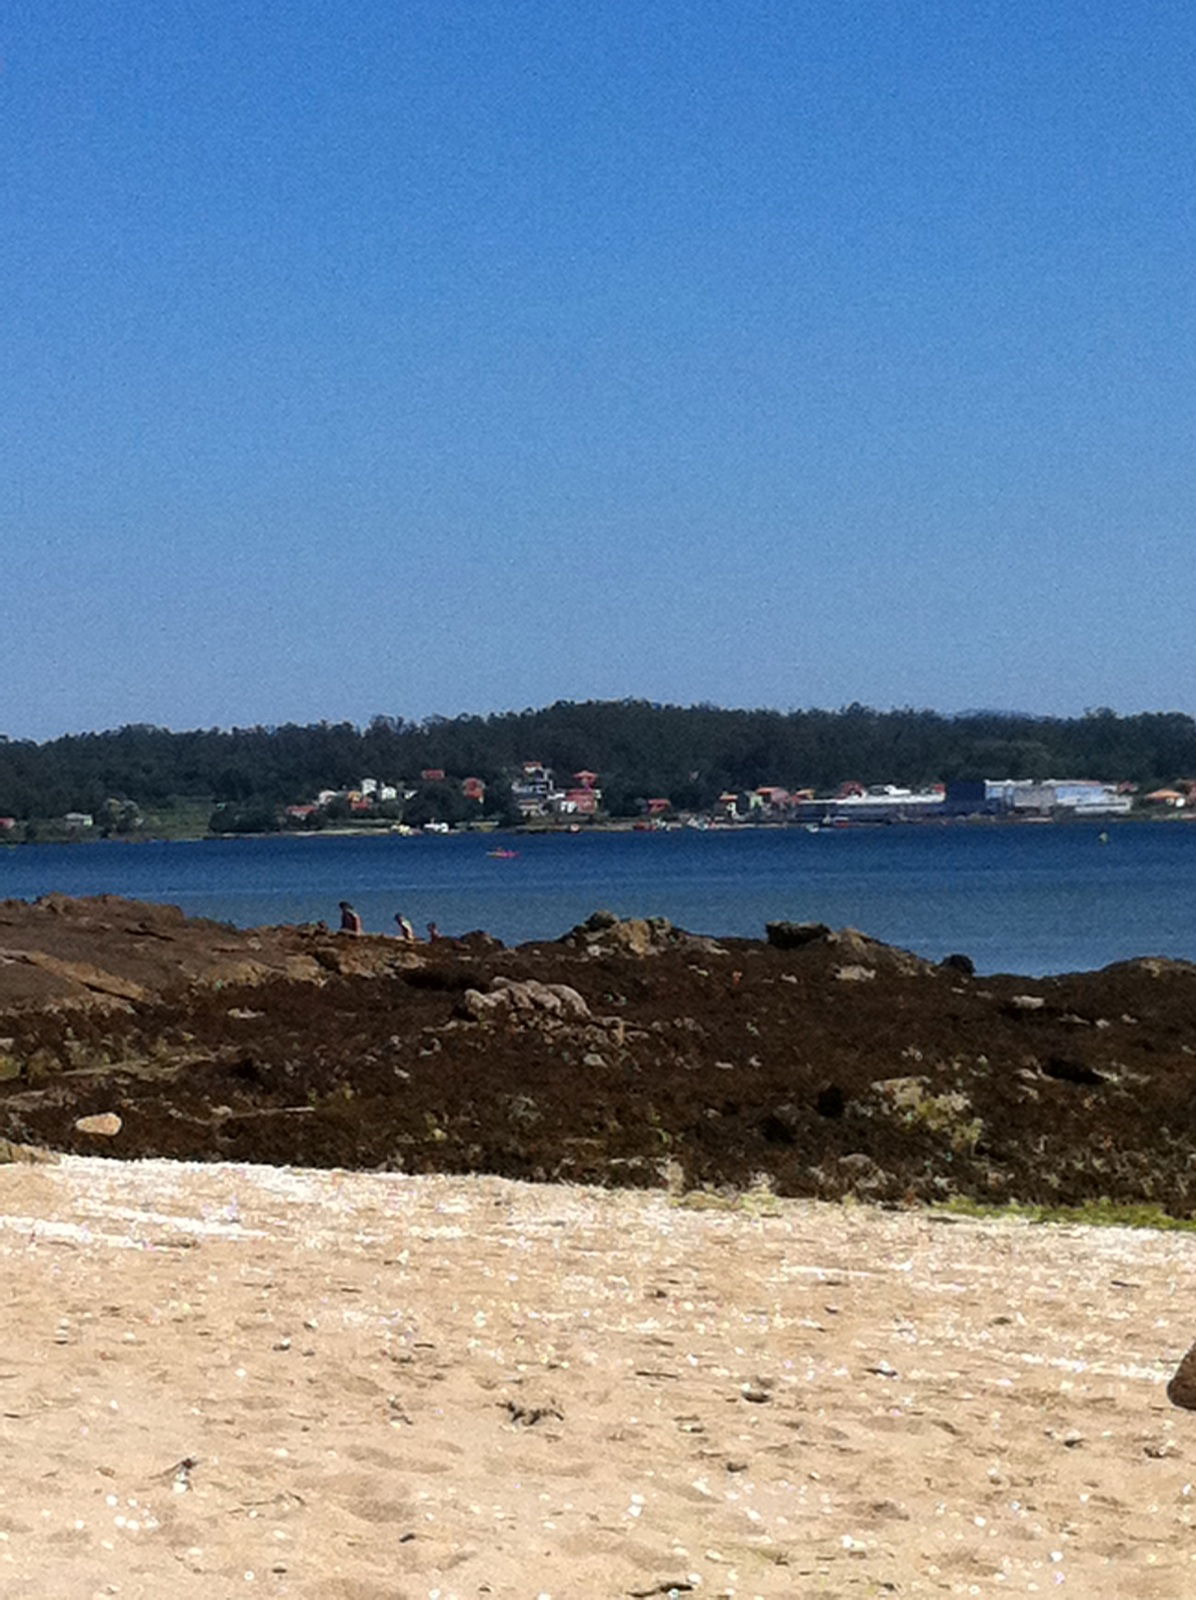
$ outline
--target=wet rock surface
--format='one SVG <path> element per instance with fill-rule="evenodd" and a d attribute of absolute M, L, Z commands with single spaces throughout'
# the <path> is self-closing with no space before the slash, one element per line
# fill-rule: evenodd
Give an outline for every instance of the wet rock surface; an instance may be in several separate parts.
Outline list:
<path fill-rule="evenodd" d="M 560 940 L 505 950 L 483 935 L 416 946 L 380 937 L 347 938 L 316 927 L 236 930 L 133 901 L 52 899 L 0 904 L 0 1138 L 22 1145 L 124 1157 L 160 1156 L 595 1182 L 616 1186 L 748 1187 L 762 1178 L 780 1194 L 916 1202 L 964 1195 L 988 1202 L 1146 1201 L 1186 1216 L 1196 1196 L 1190 1157 L 1196 1132 L 1196 966 L 1152 958 L 1061 978 L 971 977 L 956 963 L 934 964 L 851 931 L 812 926 L 755 941 L 694 937 L 659 919 L 624 922 L 602 913 Z M 100 1138 L 79 1125 L 98 1115 L 119 1119 L 119 1130 Z"/>

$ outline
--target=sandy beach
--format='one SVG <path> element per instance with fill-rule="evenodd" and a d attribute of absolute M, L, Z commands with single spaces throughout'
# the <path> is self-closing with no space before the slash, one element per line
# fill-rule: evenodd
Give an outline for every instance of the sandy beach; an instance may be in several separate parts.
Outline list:
<path fill-rule="evenodd" d="M 668 1195 L 518 1184 L 491 1178 L 412 1177 L 72 1158 L 55 1165 L 0 1168 L 0 1246 L 8 1319 L 0 1388 L 6 1470 L 0 1483 L 0 1593 L 16 1597 L 282 1595 L 304 1600 L 446 1600 L 473 1597 L 1041 1594 L 1180 1600 L 1196 1591 L 1192 1522 L 1196 1418 L 1169 1406 L 1163 1385 L 1195 1333 L 1196 1238 L 1135 1231 L 934 1219 L 930 1214 L 757 1198 L 698 1207 Z"/>

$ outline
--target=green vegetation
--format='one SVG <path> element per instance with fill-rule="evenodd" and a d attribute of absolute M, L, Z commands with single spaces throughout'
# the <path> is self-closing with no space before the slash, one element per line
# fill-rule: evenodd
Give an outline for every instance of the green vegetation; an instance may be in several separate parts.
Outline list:
<path fill-rule="evenodd" d="M 413 722 L 378 715 L 363 729 L 347 723 L 176 732 L 145 725 L 36 743 L 0 737 L 0 815 L 26 821 L 80 811 L 105 819 L 110 831 L 171 833 L 167 818 L 202 798 L 208 813 L 222 805 L 245 817 L 310 799 L 319 789 L 354 785 L 365 775 L 416 782 L 422 770 L 443 769 L 451 781 L 442 793 L 428 793 L 420 803 L 447 821 L 460 803 L 459 779 L 472 775 L 486 782 L 488 813 L 510 812 L 508 777 L 524 760 L 539 759 L 564 776 L 588 767 L 600 773 L 605 807 L 612 815 L 635 815 L 644 796 L 668 796 L 679 809 L 707 809 L 724 789 L 739 792 L 767 783 L 827 791 L 847 779 L 910 785 L 982 776 L 1103 778 L 1153 787 L 1196 772 L 1196 720 L 1179 713 L 1147 713 L 1125 718 L 1103 709 L 1072 719 L 1034 718 L 994 712 L 954 717 L 913 709 L 881 712 L 856 704 L 839 711 L 726 710 L 706 705 L 685 707 L 631 701 L 558 703 L 544 709 Z"/>
<path fill-rule="evenodd" d="M 1115 1202 L 1105 1198 L 1073 1206 L 1056 1206 L 1014 1201 L 995 1204 L 960 1195 L 928 1207 L 931 1213 L 990 1221 L 1020 1221 L 1034 1225 L 1070 1224 L 1169 1231 L 1196 1232 L 1196 1218 L 1179 1218 L 1153 1204 L 1142 1202 Z M 768 1217 L 783 1214 L 783 1203 L 765 1184 L 755 1184 L 750 1189 L 677 1189 L 670 1195 L 670 1204 L 685 1210 L 729 1212 L 759 1217 Z M 847 1194 L 838 1203 L 849 1207 L 858 1204 L 856 1196 Z"/>
<path fill-rule="evenodd" d="M 770 1189 L 757 1185 L 745 1191 L 700 1189 L 688 1190 L 670 1198 L 670 1204 L 683 1210 L 731 1212 L 752 1217 L 775 1217 L 783 1214 L 782 1202 Z"/>
<path fill-rule="evenodd" d="M 140 833 L 144 836 L 161 839 L 174 839 L 193 838 L 203 833 L 207 828 L 212 806 L 210 797 L 182 797 L 144 811 Z"/>
<path fill-rule="evenodd" d="M 277 808 L 270 801 L 260 798 L 238 803 L 228 803 L 218 806 L 209 818 L 208 825 L 212 832 L 232 834 L 261 834 L 273 832 L 278 826 Z"/>
<path fill-rule="evenodd" d="M 1156 1205 L 1145 1203 L 1117 1202 L 1104 1198 L 1076 1206 L 1053 1206 L 1013 1202 L 997 1205 L 982 1203 L 965 1196 L 958 1196 L 933 1207 L 935 1211 L 990 1220 L 1015 1219 L 1035 1224 L 1068 1223 L 1092 1226 L 1110 1226 L 1172 1231 L 1196 1232 L 1196 1218 L 1182 1218 L 1171 1215 Z"/>

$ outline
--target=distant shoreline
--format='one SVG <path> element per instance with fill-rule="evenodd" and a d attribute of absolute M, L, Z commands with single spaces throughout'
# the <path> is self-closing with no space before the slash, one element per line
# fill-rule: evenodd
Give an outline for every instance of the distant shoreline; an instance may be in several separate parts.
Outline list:
<path fill-rule="evenodd" d="M 404 832 L 396 827 L 340 826 L 315 830 L 283 829 L 249 833 L 186 832 L 175 834 L 105 834 L 95 831 L 33 839 L 0 839 L 0 848 L 13 849 L 42 846 L 76 847 L 105 843 L 133 845 L 275 839 L 370 838 L 389 841 L 441 837 L 516 838 L 539 837 L 577 837 L 593 834 L 756 834 L 764 832 L 874 832 L 893 827 L 926 829 L 968 827 L 1020 828 L 1049 825 L 1066 827 L 1087 826 L 1105 830 L 1130 824 L 1173 825 L 1196 822 L 1196 810 L 1116 815 L 1106 817 L 978 815 L 908 817 L 899 819 L 843 819 L 820 824 L 801 821 L 776 820 L 734 823 L 714 822 L 701 826 L 672 823 L 660 828 L 630 818 L 557 825 L 543 822 L 515 827 L 477 826 L 438 834 L 419 829 Z"/>

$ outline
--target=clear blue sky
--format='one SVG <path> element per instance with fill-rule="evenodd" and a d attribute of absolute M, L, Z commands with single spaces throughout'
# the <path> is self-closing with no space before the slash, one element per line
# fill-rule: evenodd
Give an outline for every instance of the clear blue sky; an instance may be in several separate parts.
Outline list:
<path fill-rule="evenodd" d="M 994 706 L 1067 714 L 1092 706 L 1196 709 L 1190 662 L 1195 593 L 1196 9 L 1188 0 L 741 0 L 286 0 L 15 0 L 1 20 L 0 616 L 5 646 L 0 731 L 34 737 L 142 720 L 177 727 L 473 711 L 622 695 L 740 705 Z"/>

